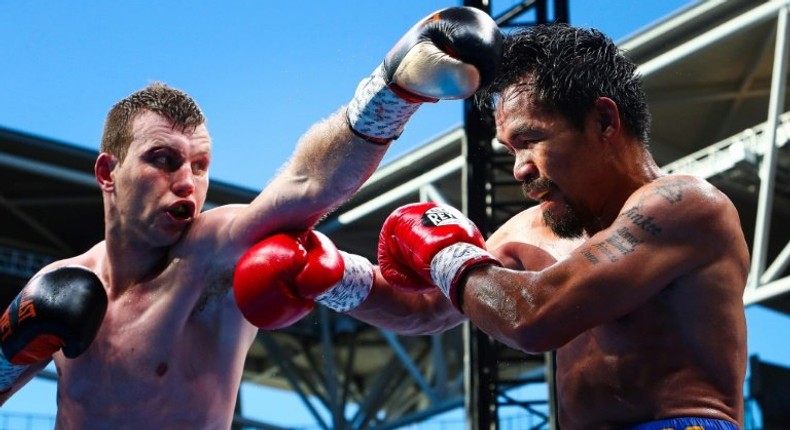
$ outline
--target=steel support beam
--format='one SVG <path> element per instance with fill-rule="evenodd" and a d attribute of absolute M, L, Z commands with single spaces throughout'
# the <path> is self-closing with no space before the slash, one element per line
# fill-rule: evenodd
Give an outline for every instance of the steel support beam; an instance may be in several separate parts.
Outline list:
<path fill-rule="evenodd" d="M 755 226 L 755 232 L 752 256 L 752 264 L 747 291 L 756 289 L 765 270 L 769 242 L 776 167 L 776 157 L 777 147 L 776 140 L 779 117 L 784 108 L 788 52 L 787 40 L 788 22 L 788 9 L 787 2 L 783 2 L 784 6 L 777 11 L 777 18 L 776 39 L 772 75 L 771 92 L 769 97 L 768 116 L 764 137 L 765 152 L 761 162 L 760 177 L 760 186 L 758 194 L 757 220 Z"/>
<path fill-rule="evenodd" d="M 492 146 L 495 130 L 492 112 L 483 112 L 472 100 L 466 100 L 464 112 L 464 125 L 466 137 L 464 152 L 466 163 L 464 170 L 463 210 L 487 238 L 498 226 L 494 215 L 496 211 L 493 202 L 499 202 L 496 195 L 498 186 L 508 186 L 495 180 L 495 152 Z M 500 346 L 492 339 L 471 324 L 466 323 L 465 330 L 467 377 L 467 393 L 466 406 L 469 430 L 495 430 L 499 428 L 498 417 L 499 390 L 497 357 Z M 518 16 L 534 10 L 534 22 L 520 25 L 541 24 L 551 22 L 569 22 L 567 0 L 552 0 L 554 15 L 553 19 L 549 17 L 549 0 L 525 1 L 494 19 L 503 27 L 513 24 Z M 486 0 L 465 0 L 464 5 L 478 8 L 491 15 L 492 11 L 490 2 Z M 546 373 L 552 380 L 554 375 Z"/>
<path fill-rule="evenodd" d="M 738 17 L 718 26 L 703 34 L 642 64 L 638 68 L 638 72 L 643 78 L 675 62 L 694 54 L 701 49 L 721 40 L 734 33 L 748 29 L 774 18 L 779 10 L 790 4 L 790 0 L 778 0 L 767 2 Z"/>

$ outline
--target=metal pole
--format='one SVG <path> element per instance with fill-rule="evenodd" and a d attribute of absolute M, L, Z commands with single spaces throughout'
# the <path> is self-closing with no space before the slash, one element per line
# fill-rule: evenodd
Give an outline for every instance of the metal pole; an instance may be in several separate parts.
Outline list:
<path fill-rule="evenodd" d="M 766 266 L 768 245 L 769 241 L 776 166 L 776 130 L 778 122 L 778 117 L 784 108 L 784 100 L 788 54 L 787 43 L 787 28 L 788 10 L 786 6 L 779 9 L 777 15 L 777 23 L 776 40 L 768 114 L 764 136 L 765 150 L 760 168 L 760 187 L 758 195 L 758 202 L 751 270 L 749 283 L 747 291 L 751 291 L 757 288 Z"/>

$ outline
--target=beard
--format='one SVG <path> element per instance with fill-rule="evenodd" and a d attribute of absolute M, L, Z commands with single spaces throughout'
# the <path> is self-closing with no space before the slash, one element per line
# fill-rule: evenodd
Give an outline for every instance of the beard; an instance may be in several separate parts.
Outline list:
<path fill-rule="evenodd" d="M 562 208 L 562 215 L 552 210 L 546 210 L 542 213 L 544 222 L 557 237 L 567 239 L 573 239 L 582 237 L 585 232 L 584 224 L 579 213 L 572 204 L 567 203 L 563 203 Z M 536 178 L 533 180 L 525 183 L 521 186 L 526 198 L 530 192 L 538 190 L 558 191 L 558 188 L 554 182 L 546 178 Z"/>
<path fill-rule="evenodd" d="M 571 205 L 567 203 L 563 205 L 563 216 L 559 216 L 555 211 L 547 210 L 543 212 L 543 220 L 553 233 L 560 238 L 567 239 L 573 239 L 582 237 L 585 231 L 584 226 L 576 210 Z"/>

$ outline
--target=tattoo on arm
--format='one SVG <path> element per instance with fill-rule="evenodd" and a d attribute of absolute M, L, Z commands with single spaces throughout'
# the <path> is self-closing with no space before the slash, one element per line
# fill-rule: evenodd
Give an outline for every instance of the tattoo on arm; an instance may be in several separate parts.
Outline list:
<path fill-rule="evenodd" d="M 589 261 L 594 265 L 599 263 L 600 261 L 592 251 L 592 247 L 589 247 L 581 251 L 581 254 Z"/>
<path fill-rule="evenodd" d="M 629 219 L 636 226 L 653 236 L 658 235 L 662 231 L 661 227 L 656 224 L 654 218 L 651 216 L 647 216 L 641 213 L 639 207 L 633 206 L 620 215 Z"/>
<path fill-rule="evenodd" d="M 628 220 L 640 230 L 652 236 L 657 236 L 662 233 L 662 229 L 653 216 L 648 216 L 642 212 L 642 201 L 651 196 L 656 195 L 662 198 L 671 205 L 679 204 L 683 199 L 684 190 L 688 185 L 684 180 L 679 180 L 665 184 L 657 185 L 650 191 L 643 196 L 640 202 L 621 213 L 620 216 Z M 580 252 L 593 265 L 598 265 L 602 261 L 616 262 L 622 256 L 632 253 L 643 241 L 627 227 L 623 226 L 618 229 L 607 238 L 600 242 L 592 244 Z"/>
<path fill-rule="evenodd" d="M 632 253 L 643 241 L 629 231 L 627 227 L 621 227 L 609 237 L 598 243 L 594 244 L 587 248 L 581 251 L 582 255 L 593 264 L 597 264 L 601 262 L 598 255 L 602 255 L 607 261 L 614 262 L 619 261 L 619 257 Z"/>

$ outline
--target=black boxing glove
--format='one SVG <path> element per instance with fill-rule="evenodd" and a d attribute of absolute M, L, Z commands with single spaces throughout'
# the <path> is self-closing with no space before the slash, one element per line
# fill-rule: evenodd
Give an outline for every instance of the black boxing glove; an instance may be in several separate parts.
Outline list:
<path fill-rule="evenodd" d="M 502 35 L 496 24 L 490 16 L 478 9 L 469 7 L 450 7 L 433 13 L 413 26 L 389 52 L 380 66 L 366 79 L 361 82 L 347 110 L 347 119 L 351 129 L 354 133 L 372 142 L 386 144 L 400 136 L 408 120 L 423 102 L 435 102 L 441 99 L 462 99 L 470 96 L 493 79 L 502 51 Z"/>
<path fill-rule="evenodd" d="M 0 391 L 7 390 L 27 367 L 41 360 L 48 359 L 61 348 L 66 357 L 75 358 L 85 351 L 96 336 L 107 309 L 108 300 L 104 286 L 96 274 L 86 268 L 74 266 L 60 268 L 33 278 L 20 292 L 0 318 Z"/>

